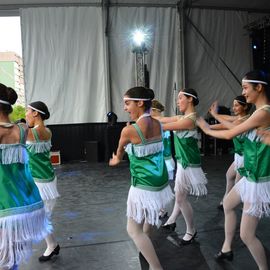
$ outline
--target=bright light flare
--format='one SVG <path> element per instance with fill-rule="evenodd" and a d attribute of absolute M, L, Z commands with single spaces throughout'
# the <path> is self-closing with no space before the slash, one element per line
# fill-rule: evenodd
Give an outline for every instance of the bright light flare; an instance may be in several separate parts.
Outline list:
<path fill-rule="evenodd" d="M 151 48 L 152 44 L 152 42 L 151 42 L 153 34 L 151 30 L 152 28 L 151 26 L 145 27 L 147 26 L 139 26 L 141 27 L 136 27 L 128 33 L 128 38 L 132 45 L 133 49 L 136 48 L 149 48 L 147 49 Z"/>
<path fill-rule="evenodd" d="M 134 43 L 136 46 L 140 46 L 145 42 L 146 34 L 141 30 L 137 29 L 137 31 L 136 29 L 132 35 L 132 39 Z"/>

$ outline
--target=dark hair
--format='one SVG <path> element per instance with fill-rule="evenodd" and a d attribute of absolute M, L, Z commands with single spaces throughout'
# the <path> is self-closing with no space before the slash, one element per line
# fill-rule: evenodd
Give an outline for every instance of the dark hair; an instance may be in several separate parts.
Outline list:
<path fill-rule="evenodd" d="M 23 118 L 17 120 L 16 119 L 15 124 L 23 123 L 26 123 L 26 120 Z"/>
<path fill-rule="evenodd" d="M 155 97 L 154 92 L 152 89 L 147 88 L 140 86 L 136 87 L 133 87 L 126 91 L 125 96 L 127 96 L 131 98 L 137 98 L 146 99 L 150 99 L 142 102 L 144 102 L 145 110 L 149 110 L 150 109 L 152 105 L 152 101 L 154 98 Z"/>
<path fill-rule="evenodd" d="M 165 111 L 164 110 L 164 105 L 159 102 L 159 101 L 155 99 L 153 100 L 152 101 L 152 109 L 156 109 L 160 111 L 161 112 Z"/>
<path fill-rule="evenodd" d="M 180 92 L 184 92 L 184 95 L 187 97 L 192 97 L 192 101 L 194 106 L 198 105 L 199 104 L 199 100 L 197 92 L 194 89 L 190 88 L 185 88 L 181 90 L 180 91 Z M 196 98 L 193 97 L 189 95 L 185 95 L 185 93 L 190 94 L 196 97 Z"/>
<path fill-rule="evenodd" d="M 252 105 L 251 103 L 247 103 L 246 100 L 245 96 L 241 95 L 234 98 L 234 100 L 238 102 L 241 106 L 245 107 L 246 106 L 245 112 L 248 113 L 250 110 L 252 106 Z"/>
<path fill-rule="evenodd" d="M 265 84 L 260 84 L 264 87 L 266 96 L 269 101 L 270 99 L 270 88 L 269 84 L 270 84 L 269 76 L 270 75 L 265 72 L 261 70 L 254 70 L 247 73 L 246 74 L 243 79 L 250 80 L 256 80 L 261 81 L 267 83 Z M 248 82 L 253 85 L 254 85 L 254 87 L 258 85 L 260 83 L 252 82 Z"/>
<path fill-rule="evenodd" d="M 11 88 L 6 86 L 5 85 L 0 83 L 0 100 L 8 102 L 9 104 L 0 103 L 0 111 L 1 111 L 6 114 L 10 114 L 13 110 L 11 105 L 15 104 L 15 101 L 16 103 L 18 97 L 17 94 L 14 89 Z"/>
<path fill-rule="evenodd" d="M 46 120 L 49 119 L 50 115 L 50 113 L 46 104 L 41 101 L 35 101 L 37 102 L 33 102 L 29 104 L 32 107 L 39 113 L 42 119 L 42 120 Z M 40 111 L 44 112 L 44 114 L 39 112 Z"/>

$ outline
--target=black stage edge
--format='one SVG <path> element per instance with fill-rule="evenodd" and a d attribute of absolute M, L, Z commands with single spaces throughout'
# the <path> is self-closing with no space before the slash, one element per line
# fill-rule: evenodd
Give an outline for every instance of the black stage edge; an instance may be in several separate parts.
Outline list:
<path fill-rule="evenodd" d="M 78 160 L 86 160 L 90 162 L 99 162 L 108 161 L 112 154 L 112 152 L 116 151 L 122 128 L 126 125 L 126 122 L 120 122 L 113 125 L 109 125 L 108 123 L 90 123 L 72 124 L 52 125 L 48 125 L 52 132 L 52 151 L 60 150 L 61 156 L 61 161 L 65 162 Z"/>

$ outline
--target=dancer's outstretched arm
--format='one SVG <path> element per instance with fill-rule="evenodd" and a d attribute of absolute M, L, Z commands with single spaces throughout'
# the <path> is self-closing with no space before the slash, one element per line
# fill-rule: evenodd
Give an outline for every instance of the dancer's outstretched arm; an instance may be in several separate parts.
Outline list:
<path fill-rule="evenodd" d="M 119 164 L 123 157 L 125 151 L 124 147 L 130 142 L 130 130 L 131 126 L 128 126 L 124 127 L 121 133 L 116 154 L 114 152 L 112 156 L 112 157 L 109 162 L 110 167 L 111 166 L 115 166 Z"/>
<path fill-rule="evenodd" d="M 236 126 L 231 129 L 225 130 L 211 130 L 211 129 L 208 124 L 203 118 L 199 118 L 197 121 L 197 125 L 207 134 L 214 137 L 222 139 L 231 139 L 236 136 L 252 129 L 259 127 L 261 128 L 269 126 L 269 114 L 267 111 L 261 110 L 255 113 L 249 118 L 247 120 Z"/>

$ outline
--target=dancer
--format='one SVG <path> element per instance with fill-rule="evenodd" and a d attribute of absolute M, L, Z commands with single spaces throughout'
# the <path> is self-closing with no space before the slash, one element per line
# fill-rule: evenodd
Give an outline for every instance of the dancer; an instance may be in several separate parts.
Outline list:
<path fill-rule="evenodd" d="M 46 216 L 43 203 L 38 190 L 31 175 L 28 165 L 28 157 L 25 145 L 25 139 L 28 130 L 26 124 L 14 124 L 10 122 L 9 115 L 12 111 L 12 105 L 17 101 L 17 93 L 12 89 L 0 83 L 0 154 L 1 158 L 0 163 L 0 258 L 0 269 L 16 269 L 20 263 L 28 258 L 32 250 L 32 242 L 43 239 L 52 230 Z"/>
<path fill-rule="evenodd" d="M 164 156 L 167 169 L 169 178 L 169 180 L 173 180 L 174 178 L 175 163 L 173 158 L 172 155 L 171 135 L 170 131 L 165 131 L 163 134 L 164 152 Z M 162 112 L 164 111 L 165 107 L 156 99 L 152 101 L 151 114 L 152 117 L 158 120 L 162 119 Z"/>
<path fill-rule="evenodd" d="M 214 102 L 210 108 L 209 113 L 220 123 L 218 124 L 210 125 L 210 128 L 216 130 L 224 130 L 229 129 L 241 123 L 247 119 L 250 115 L 248 114 L 251 108 L 251 104 L 247 103 L 245 97 L 241 95 L 235 98 L 233 102 L 233 108 L 234 116 L 218 114 L 217 111 L 217 102 Z M 234 148 L 234 160 L 228 169 L 226 173 L 226 190 L 222 200 L 217 208 L 223 211 L 223 200 L 230 190 L 231 190 L 235 183 L 239 181 L 241 177 L 239 173 L 238 174 L 238 169 L 242 168 L 244 164 L 243 155 L 244 134 L 241 134 L 233 138 Z"/>
<path fill-rule="evenodd" d="M 242 200 L 243 204 L 243 209 L 240 227 L 240 237 L 248 248 L 256 262 L 260 270 L 268 270 L 265 252 L 262 244 L 256 236 L 256 231 L 260 218 L 270 215 L 270 169 L 269 165 L 270 159 L 270 146 L 262 143 L 260 135 L 257 134 L 256 130 L 260 129 L 264 130 L 270 127 L 270 97 L 269 80 L 265 73 L 261 71 L 251 71 L 245 75 L 242 81 L 243 94 L 246 98 L 247 102 L 252 103 L 256 106 L 256 111 L 244 122 L 231 129 L 222 131 L 211 130 L 206 122 L 201 118 L 197 121 L 199 126 L 205 133 L 218 138 L 225 139 L 230 139 L 247 131 L 244 146 L 244 168 L 238 172 L 243 176 L 231 190 L 225 198 L 224 202 L 225 224 L 225 239 L 221 251 L 215 255 L 216 260 L 220 261 L 225 259 L 229 260 L 233 260 L 232 241 L 234 237 L 237 221 L 236 214 L 234 209 Z"/>
<path fill-rule="evenodd" d="M 186 225 L 186 232 L 181 242 L 184 245 L 192 243 L 197 234 L 194 223 L 193 216 L 193 209 L 187 198 L 188 195 L 202 196 L 207 194 L 207 189 L 206 187 L 207 181 L 201 167 L 200 151 L 198 147 L 196 121 L 196 114 L 195 107 L 199 102 L 198 95 L 194 89 L 184 89 L 179 92 L 178 99 L 178 105 L 180 112 L 185 114 L 181 116 L 165 117 L 160 120 L 163 124 L 163 130 L 174 130 L 175 132 L 174 142 L 175 146 L 175 155 L 177 162 L 177 168 L 175 184 L 175 202 L 173 211 L 167 222 L 162 226 L 166 229 L 174 230 L 176 226 L 176 219 L 181 212 L 182 212 Z"/>
<path fill-rule="evenodd" d="M 173 158 L 172 155 L 171 133 L 170 131 L 166 131 L 164 132 L 163 133 L 163 139 L 164 149 L 163 154 L 165 159 L 165 163 L 167 168 L 169 180 L 174 180 L 175 163 Z M 154 99 L 152 102 L 151 112 L 151 116 L 159 121 L 162 117 L 162 112 L 165 110 L 164 105 L 161 104 L 158 100 Z M 168 212 L 164 209 L 162 209 L 161 208 L 159 216 L 161 220 L 162 219 L 168 216 Z"/>
<path fill-rule="evenodd" d="M 41 197 L 44 202 L 47 215 L 51 219 L 52 212 L 59 194 L 57 190 L 57 180 L 50 160 L 51 138 L 51 132 L 44 124 L 44 120 L 46 120 L 51 116 L 47 107 L 47 105 L 40 101 L 29 103 L 26 114 L 26 120 L 29 127 L 31 127 L 29 131 L 26 144 L 30 160 L 29 163 L 32 175 L 40 193 Z M 52 233 L 45 238 L 47 248 L 44 253 L 38 260 L 42 262 L 50 260 L 52 256 L 59 254 L 60 247 L 57 242 L 53 234 Z"/>
<path fill-rule="evenodd" d="M 166 204 L 170 202 L 173 196 L 170 186 L 168 184 L 168 175 L 163 154 L 162 129 L 159 121 L 151 117 L 150 113 L 151 105 L 151 101 L 154 97 L 153 90 L 142 87 L 135 87 L 128 90 L 124 95 L 125 111 L 129 113 L 131 120 L 136 121 L 135 124 L 126 126 L 122 131 L 117 151 L 109 162 L 109 166 L 114 166 L 120 163 L 125 151 L 127 152 L 130 160 L 131 183 L 127 203 L 127 229 L 128 233 L 141 253 L 150 265 L 151 269 L 156 270 L 163 269 L 156 254 L 152 243 L 148 235 L 151 225 L 158 225 L 159 217 L 159 211 L 164 208 Z"/>

